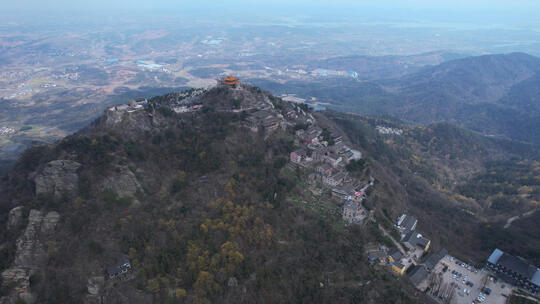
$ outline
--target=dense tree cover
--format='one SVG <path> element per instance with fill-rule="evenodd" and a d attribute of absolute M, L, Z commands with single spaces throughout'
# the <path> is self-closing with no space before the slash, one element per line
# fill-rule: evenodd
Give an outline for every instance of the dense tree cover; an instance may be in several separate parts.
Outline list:
<path fill-rule="evenodd" d="M 463 195 L 474 199 L 490 207 L 493 212 L 512 213 L 525 210 L 532 205 L 533 206 L 540 202 L 540 182 L 537 177 L 540 172 L 540 164 L 536 161 L 521 160 L 515 159 L 507 161 L 495 161 L 487 162 L 483 171 L 476 175 L 468 182 L 457 187 L 457 191 Z"/>
<path fill-rule="evenodd" d="M 307 129 L 309 126 L 309 124 L 305 123 L 297 123 L 299 124 L 295 124 L 294 129 L 295 130 L 307 130 Z"/>
<path fill-rule="evenodd" d="M 328 143 L 328 146 L 333 146 L 335 143 L 334 139 L 333 139 L 329 130 L 325 128 L 320 135 L 324 138 L 322 139 Z"/>
<path fill-rule="evenodd" d="M 103 193 L 103 200 L 108 207 L 111 208 L 117 207 L 121 207 L 125 208 L 130 206 L 132 202 L 132 198 L 128 197 L 119 197 L 118 194 L 113 191 L 109 189 L 106 189 Z"/>
<path fill-rule="evenodd" d="M 15 248 L 14 244 L 7 244 L 9 245 L 0 249 L 0 271 L 1 271 L 9 267 L 14 257 L 15 252 Z M 0 240 L 4 241 L 8 238 L 3 236 Z M 8 232 L 3 232 L 6 233 Z"/>
<path fill-rule="evenodd" d="M 121 286 L 127 298 L 147 296 L 156 303 L 323 302 L 356 302 L 371 298 L 380 303 L 411 303 L 409 297 L 394 285 L 399 283 L 367 266 L 363 250 L 365 242 L 385 241 L 373 224 L 367 233 L 358 227 L 344 227 L 340 218 L 324 216 L 290 203 L 287 197 L 302 195 L 302 190 L 297 184 L 302 175 L 287 167 L 288 154 L 294 149 L 292 130 L 275 132 L 271 135 L 247 132 L 241 126 L 241 115 L 213 111 L 213 107 L 222 103 L 217 98 L 227 92 L 215 92 L 217 102 L 195 115 L 168 113 L 155 109 L 140 115 L 151 113 L 160 126 L 150 131 L 139 131 L 136 126 L 100 129 L 98 123 L 96 131 L 77 134 L 65 139 L 53 148 L 28 156 L 35 159 L 35 165 L 54 159 L 69 158 L 81 163 L 78 196 L 48 204 L 42 199 L 36 199 L 31 191 L 17 194 L 27 207 L 58 211 L 63 217 L 57 228 L 58 237 L 46 244 L 51 260 L 33 284 L 41 303 L 76 303 L 85 296 L 89 276 L 99 274 L 122 254 L 127 254 L 133 265 L 132 280 L 110 285 Z M 114 174 L 121 174 L 124 170 L 131 171 L 143 188 L 132 197 L 123 197 L 111 190 L 101 188 L 105 178 Z M 1 251 L 2 256 L 13 255 L 8 251 Z M 369 288 L 360 287 L 369 281 Z M 159 104 L 157 99 L 150 102 Z"/>
<path fill-rule="evenodd" d="M 328 112 L 328 116 L 338 123 L 352 141 L 359 144 L 370 157 L 370 169 L 381 183 L 373 199 L 365 203 L 371 208 L 375 208 L 377 218 L 388 218 L 387 213 L 394 219 L 405 209 L 419 217 L 420 226 L 432 239 L 434 247 L 444 246 L 463 259 L 482 264 L 495 247 L 526 258 L 532 263 L 539 264 L 538 224 L 532 220 L 538 216 L 534 214 L 514 222 L 509 229 L 503 229 L 507 219 L 535 208 L 539 201 L 538 178 L 540 167 L 538 163 L 538 152 L 530 145 L 480 136 L 449 124 L 413 127 L 389 118 L 376 118 Z M 374 129 L 379 125 L 402 129 L 403 135 L 381 135 Z M 525 223 L 529 223 L 529 229 L 524 228 Z M 379 210 L 383 206 L 387 211 Z"/>
<path fill-rule="evenodd" d="M 366 160 L 364 159 L 361 159 L 357 160 L 352 160 L 346 167 L 347 171 L 352 172 L 358 172 L 364 170 L 366 167 Z"/>
<path fill-rule="evenodd" d="M 107 290 L 114 294 L 120 290 L 127 299 L 145 297 L 145 302 L 166 303 L 268 303 L 272 302 L 323 303 L 341 302 L 412 303 L 411 294 L 403 283 L 384 271 L 370 267 L 366 262 L 364 251 L 367 243 L 393 244 L 378 230 L 379 223 L 394 235 L 392 228 L 398 206 L 403 207 L 400 195 L 413 198 L 415 207 L 435 217 L 443 227 L 432 234 L 439 235 L 441 230 L 455 228 L 455 221 L 439 218 L 439 214 L 456 214 L 457 210 L 448 206 L 421 181 L 413 180 L 403 166 L 412 151 L 391 145 L 368 126 L 344 119 L 340 121 L 357 147 L 364 148 L 375 161 L 368 166 L 377 178 L 375 193 L 370 193 L 365 205 L 375 212 L 376 223 L 369 222 L 364 226 L 346 226 L 338 215 L 318 212 L 292 201 L 307 200 L 304 171 L 286 166 L 289 154 L 293 149 L 294 128 L 269 134 L 249 132 L 241 126 L 244 115 L 218 111 L 218 107 L 238 106 L 228 91 L 220 88 L 211 92 L 204 108 L 196 113 L 179 114 L 161 109 L 161 104 L 180 98 L 176 94 L 151 99 L 147 111 L 135 112 L 133 121 L 111 127 L 96 122 L 95 129 L 73 135 L 53 147 L 28 156 L 38 165 L 53 159 L 74 159 L 82 164 L 79 174 L 79 192 L 75 197 L 58 200 L 44 198 L 36 199 L 32 192 L 20 192 L 16 198 L 27 207 L 59 211 L 62 217 L 57 229 L 57 237 L 48 241 L 45 247 L 51 258 L 39 278 L 32 283 L 41 303 L 78 303 L 85 295 L 89 276 L 99 275 L 122 254 L 127 254 L 133 266 L 128 282 L 109 281 Z M 127 171 L 133 174 L 142 187 L 131 197 L 124 197 L 106 188 L 109 178 Z M 278 99 L 270 98 L 276 109 L 284 112 L 288 106 Z M 349 169 L 357 173 L 365 168 L 363 161 L 357 161 Z M 260 94 L 261 90 L 253 89 L 249 93 Z M 15 237 L 8 237 L 8 243 L 13 244 Z M 428 167 L 421 162 L 416 167 Z M 30 166 L 26 173 L 36 169 Z M 406 189 L 399 183 L 407 183 Z"/>
<path fill-rule="evenodd" d="M 98 167 L 103 167 L 110 163 L 113 159 L 111 154 L 119 149 L 123 141 L 120 137 L 116 137 L 108 135 L 100 136 L 91 138 L 85 135 L 73 135 L 66 138 L 59 143 L 56 147 L 56 153 L 60 153 L 64 151 L 68 151 L 77 155 L 77 161 Z M 126 144 L 127 147 L 130 144 Z"/>

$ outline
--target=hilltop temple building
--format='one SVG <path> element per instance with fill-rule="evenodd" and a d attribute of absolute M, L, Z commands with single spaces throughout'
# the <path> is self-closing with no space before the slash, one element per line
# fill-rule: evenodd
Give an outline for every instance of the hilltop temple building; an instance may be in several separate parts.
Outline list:
<path fill-rule="evenodd" d="M 221 83 L 223 85 L 235 86 L 239 84 L 240 82 L 236 77 L 232 76 L 228 76 L 222 80 Z"/>

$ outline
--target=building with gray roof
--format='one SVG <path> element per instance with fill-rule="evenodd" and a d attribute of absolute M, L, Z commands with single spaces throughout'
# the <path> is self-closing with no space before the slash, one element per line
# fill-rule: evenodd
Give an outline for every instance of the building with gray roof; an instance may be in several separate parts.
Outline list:
<path fill-rule="evenodd" d="M 540 289 L 540 269 L 530 264 L 525 260 L 523 258 L 514 256 L 506 253 L 499 249 L 495 249 L 489 257 L 486 264 L 489 269 L 497 274 L 500 278 L 509 283 L 524 289 L 536 295 Z"/>
<path fill-rule="evenodd" d="M 350 201 L 345 202 L 344 207 L 343 205 L 342 218 L 347 222 L 353 224 L 360 224 L 367 217 L 367 213 L 363 207 L 359 204 L 353 201 L 348 200 Z"/>
<path fill-rule="evenodd" d="M 421 234 L 414 231 L 410 231 L 410 232 L 406 234 L 402 241 L 408 248 L 412 250 L 418 247 L 425 251 L 427 251 L 428 250 L 431 243 L 429 239 L 426 238 Z"/>
<path fill-rule="evenodd" d="M 392 262 L 397 262 L 401 261 L 402 258 L 403 260 L 404 255 L 398 250 L 396 250 L 390 254 L 389 257 L 389 261 Z"/>
<path fill-rule="evenodd" d="M 418 221 L 417 220 L 414 216 L 403 214 L 398 218 L 397 225 L 396 225 L 401 234 L 402 238 L 408 233 L 411 231 L 415 230 Z"/>
<path fill-rule="evenodd" d="M 428 277 L 429 273 L 427 269 L 423 266 L 419 266 L 414 269 L 413 270 L 409 276 L 409 280 L 417 287 Z"/>
<path fill-rule="evenodd" d="M 433 270 L 438 263 L 448 254 L 448 251 L 444 248 L 437 253 L 433 254 L 426 258 L 426 259 L 423 263 L 429 271 Z"/>

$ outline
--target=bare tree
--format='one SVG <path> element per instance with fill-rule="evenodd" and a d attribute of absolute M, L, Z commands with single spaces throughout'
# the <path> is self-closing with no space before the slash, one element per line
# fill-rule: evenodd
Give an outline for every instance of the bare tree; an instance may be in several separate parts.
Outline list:
<path fill-rule="evenodd" d="M 481 283 L 482 287 L 481 289 L 484 289 L 487 284 L 489 276 L 487 273 L 482 279 Z"/>
<path fill-rule="evenodd" d="M 441 289 L 441 285 L 443 284 L 442 275 L 441 276 L 440 272 L 438 276 L 436 276 L 436 287 L 434 287 L 434 289 L 436 288 L 436 293 L 439 294 Z"/>
<path fill-rule="evenodd" d="M 456 292 L 455 288 L 452 285 L 450 291 L 449 289 L 448 295 L 445 300 L 444 303 L 446 304 L 450 304 L 455 296 Z"/>
<path fill-rule="evenodd" d="M 429 277 L 428 278 L 428 285 L 431 289 L 432 291 L 436 283 L 436 280 L 435 273 L 430 273 Z"/>
<path fill-rule="evenodd" d="M 447 287 L 447 285 L 448 284 L 444 283 L 442 284 L 441 284 L 437 294 L 438 294 L 439 297 L 444 298 L 445 294 L 445 291 Z"/>
<path fill-rule="evenodd" d="M 450 294 L 450 293 L 453 289 L 455 287 L 451 285 L 453 284 L 447 284 L 444 289 L 444 292 L 443 301 L 447 302 L 446 301 L 446 300 Z"/>

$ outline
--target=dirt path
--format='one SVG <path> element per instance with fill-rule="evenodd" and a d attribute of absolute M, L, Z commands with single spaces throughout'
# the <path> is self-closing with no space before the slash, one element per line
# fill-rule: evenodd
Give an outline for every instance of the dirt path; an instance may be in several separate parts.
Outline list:
<path fill-rule="evenodd" d="M 378 228 L 382 231 L 384 235 L 390 238 L 395 245 L 405 257 L 406 253 L 406 252 L 400 243 L 393 238 L 380 224 L 378 224 Z"/>
<path fill-rule="evenodd" d="M 535 209 L 527 212 L 520 215 L 509 218 L 503 228 L 505 229 L 509 228 L 514 221 L 531 215 L 539 209 Z"/>

